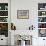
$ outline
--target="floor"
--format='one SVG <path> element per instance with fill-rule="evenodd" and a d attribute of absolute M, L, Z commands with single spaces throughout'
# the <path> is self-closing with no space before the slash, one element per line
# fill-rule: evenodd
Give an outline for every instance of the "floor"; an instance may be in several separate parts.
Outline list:
<path fill-rule="evenodd" d="M 0 45 L 1 46 L 9 46 L 7 45 Z"/>

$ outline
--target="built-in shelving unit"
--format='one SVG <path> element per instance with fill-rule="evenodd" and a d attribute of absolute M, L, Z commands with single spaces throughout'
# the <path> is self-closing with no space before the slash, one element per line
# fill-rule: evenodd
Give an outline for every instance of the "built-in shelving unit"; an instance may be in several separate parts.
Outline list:
<path fill-rule="evenodd" d="M 0 35 L 5 35 L 5 37 L 8 37 L 8 3 L 0 3 Z"/>
<path fill-rule="evenodd" d="M 38 3 L 38 26 L 39 36 L 42 37 L 46 37 L 46 3 Z"/>

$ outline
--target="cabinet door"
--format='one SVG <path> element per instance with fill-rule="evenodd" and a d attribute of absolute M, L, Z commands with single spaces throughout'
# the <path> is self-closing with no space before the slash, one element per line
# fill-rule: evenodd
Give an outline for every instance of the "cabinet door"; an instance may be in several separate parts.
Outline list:
<path fill-rule="evenodd" d="M 46 46 L 46 38 L 42 37 L 38 38 L 38 46 Z"/>

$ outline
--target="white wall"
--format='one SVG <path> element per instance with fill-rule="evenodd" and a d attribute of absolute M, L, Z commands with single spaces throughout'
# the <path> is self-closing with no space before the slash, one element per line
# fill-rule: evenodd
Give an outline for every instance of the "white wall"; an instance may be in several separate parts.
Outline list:
<path fill-rule="evenodd" d="M 12 2 L 11 2 L 11 15 L 13 16 L 11 18 L 12 21 L 11 22 L 14 22 L 15 25 L 16 25 L 17 30 L 27 30 L 29 27 L 30 26 L 37 21 L 37 16 L 36 17 L 37 13 L 36 12 L 37 12 L 37 2 L 35 3 L 35 1 L 31 1 L 31 0 L 12 0 Z M 26 9 L 26 10 L 29 10 L 29 19 L 17 19 L 17 10 L 25 10 Z M 34 2 L 32 3 L 32 2 Z M 36 18 L 36 19 L 35 19 Z M 36 21 L 35 20 L 36 20 Z M 35 24 L 34 24 L 35 25 Z"/>
<path fill-rule="evenodd" d="M 11 0 L 11 21 L 13 23 L 16 25 L 16 29 L 18 29 L 16 30 L 17 31 L 17 30 L 28 30 L 29 26 L 31 26 L 33 24 L 35 26 L 35 30 L 34 30 L 35 34 L 33 33 L 34 35 L 33 36 L 38 36 L 38 30 L 37 30 L 37 27 L 38 27 L 38 18 L 37 17 L 38 17 L 38 3 L 45 3 L 46 2 L 46 0 Z M 28 9 L 29 10 L 29 19 L 17 19 L 17 10 L 24 10 L 24 9 Z M 43 44 L 43 40 L 41 40 L 42 38 L 39 38 L 37 37 L 35 38 L 35 37 L 33 38 L 33 46 L 40 46 L 40 45 L 38 45 L 38 43 L 42 43 Z M 36 40 L 36 39 L 38 39 Z M 19 31 L 18 32 L 19 32 Z"/>
<path fill-rule="evenodd" d="M 34 25 L 37 29 L 38 25 L 36 24 L 38 23 L 37 19 L 38 21 L 37 17 L 38 13 L 37 9 L 38 11 L 38 3 L 42 2 L 45 3 L 46 1 L 46 0 L 11 0 L 11 22 L 15 24 L 16 25 L 16 29 L 19 30 L 28 30 L 29 28 L 29 26 Z M 17 19 L 17 10 L 26 10 L 24 9 L 29 10 L 29 19 Z"/>

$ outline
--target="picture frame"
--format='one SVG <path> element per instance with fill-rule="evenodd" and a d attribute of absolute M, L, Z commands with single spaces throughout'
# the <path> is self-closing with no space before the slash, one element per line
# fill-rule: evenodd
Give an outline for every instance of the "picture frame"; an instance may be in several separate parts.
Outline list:
<path fill-rule="evenodd" d="M 29 10 L 17 10 L 17 19 L 29 19 Z"/>

